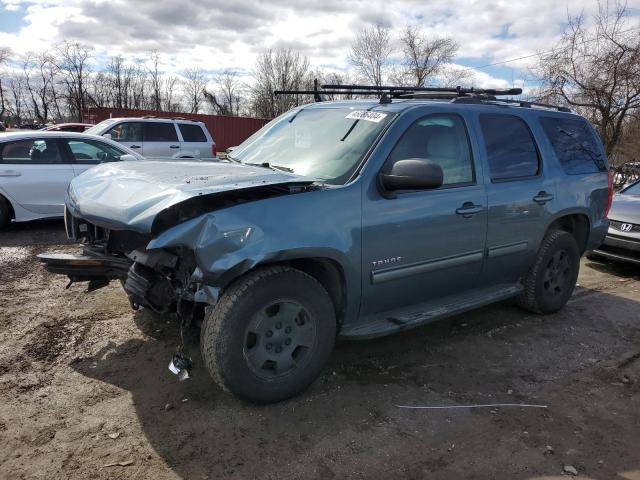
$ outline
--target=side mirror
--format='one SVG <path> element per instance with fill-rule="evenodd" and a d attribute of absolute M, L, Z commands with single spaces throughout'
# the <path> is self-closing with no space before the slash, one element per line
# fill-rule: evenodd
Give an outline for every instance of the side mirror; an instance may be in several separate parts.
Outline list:
<path fill-rule="evenodd" d="M 135 161 L 139 159 L 133 155 L 129 154 L 124 154 L 119 157 L 120 162 L 121 161 Z"/>
<path fill-rule="evenodd" d="M 109 133 L 105 133 L 102 135 L 104 138 L 111 139 L 112 139 L 112 135 Z"/>
<path fill-rule="evenodd" d="M 411 159 L 401 160 L 394 163 L 390 172 L 386 173 L 381 173 L 379 177 L 380 184 L 385 191 L 392 192 L 399 190 L 423 190 L 439 188 L 443 182 L 443 172 L 441 167 L 436 163 L 428 159 L 416 158 Z"/>

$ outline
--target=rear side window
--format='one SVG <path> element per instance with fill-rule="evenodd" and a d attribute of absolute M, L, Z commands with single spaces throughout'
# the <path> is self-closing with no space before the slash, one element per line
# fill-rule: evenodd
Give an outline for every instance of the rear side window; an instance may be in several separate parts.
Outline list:
<path fill-rule="evenodd" d="M 144 132 L 143 136 L 145 142 L 165 142 L 178 141 L 177 134 L 173 123 L 155 122 L 147 122 L 143 124 L 144 126 Z"/>
<path fill-rule="evenodd" d="M 529 129 L 525 122 L 517 117 L 509 115 L 480 115 L 480 121 L 481 129 L 483 134 L 490 171 L 492 181 L 496 181 L 535 176 L 539 173 L 540 169 L 539 157 L 535 142 Z"/>
<path fill-rule="evenodd" d="M 62 161 L 62 157 L 59 151 L 57 141 L 52 139 L 40 140 L 25 140 L 6 143 L 0 147 L 0 164 L 58 164 L 67 163 Z"/>
<path fill-rule="evenodd" d="M 567 174 L 580 174 L 601 172 L 607 170 L 605 160 L 593 131 L 585 120 L 579 119 L 548 117 L 541 117 L 540 121 L 545 132 L 562 167 Z"/>
<path fill-rule="evenodd" d="M 193 124 L 184 124 L 180 123 L 179 126 L 180 131 L 185 142 L 207 142 L 207 139 L 202 129 L 199 125 Z"/>

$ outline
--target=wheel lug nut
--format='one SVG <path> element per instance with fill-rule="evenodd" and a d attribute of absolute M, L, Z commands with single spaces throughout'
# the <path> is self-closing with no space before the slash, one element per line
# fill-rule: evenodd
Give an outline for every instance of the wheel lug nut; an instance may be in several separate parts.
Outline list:
<path fill-rule="evenodd" d="M 285 345 L 290 345 L 291 343 L 291 339 L 289 338 L 288 337 L 285 341 Z"/>
<path fill-rule="evenodd" d="M 285 331 L 286 335 L 287 334 L 291 332 L 291 327 L 289 326 L 287 326 L 284 331 Z"/>
<path fill-rule="evenodd" d="M 282 328 L 282 324 L 281 322 L 277 322 L 275 326 L 276 329 L 280 329 Z"/>
<path fill-rule="evenodd" d="M 267 343 L 266 345 L 266 349 L 269 350 L 271 350 L 272 346 L 272 344 L 271 343 Z"/>
<path fill-rule="evenodd" d="M 282 349 L 281 347 L 276 347 L 275 352 L 277 353 L 281 353 Z"/>
<path fill-rule="evenodd" d="M 273 333 L 270 329 L 269 331 L 267 331 L 265 335 L 269 338 L 272 337 Z"/>

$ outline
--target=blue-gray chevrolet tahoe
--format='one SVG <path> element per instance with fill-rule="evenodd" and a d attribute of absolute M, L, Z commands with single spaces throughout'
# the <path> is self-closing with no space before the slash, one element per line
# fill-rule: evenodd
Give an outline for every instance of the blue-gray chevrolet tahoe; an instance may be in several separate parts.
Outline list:
<path fill-rule="evenodd" d="M 606 156 L 598 136 L 586 119 L 565 109 L 458 90 L 451 94 L 383 95 L 381 100 L 324 101 L 297 107 L 270 122 L 233 151 L 225 163 L 139 161 L 104 163 L 74 179 L 67 192 L 65 222 L 68 236 L 83 243 L 82 255 L 42 255 L 47 270 L 67 275 L 72 282 L 87 280 L 89 292 L 120 279 L 134 309 L 142 306 L 161 313 L 176 312 L 183 322 L 201 326 L 201 353 L 211 376 L 221 387 L 243 399 L 259 403 L 279 401 L 301 392 L 319 375 L 338 339 L 366 339 L 401 331 L 511 297 L 528 310 L 545 315 L 561 309 L 573 293 L 582 253 L 598 247 L 606 236 L 612 192 Z"/>

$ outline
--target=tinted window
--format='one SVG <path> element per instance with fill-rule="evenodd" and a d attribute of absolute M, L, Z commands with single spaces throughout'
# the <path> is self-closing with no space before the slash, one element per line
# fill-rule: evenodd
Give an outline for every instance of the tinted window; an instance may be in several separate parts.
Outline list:
<path fill-rule="evenodd" d="M 40 139 L 38 140 L 26 140 L 7 143 L 1 146 L 0 155 L 0 163 L 7 164 L 59 164 L 63 163 L 61 155 L 59 151 L 57 141 L 53 139 L 44 140 Z"/>
<path fill-rule="evenodd" d="M 506 115 L 480 115 L 480 122 L 485 144 L 492 180 L 510 179 L 533 176 L 539 172 L 539 158 L 534 140 L 528 127 L 522 120 L 514 116 Z"/>
<path fill-rule="evenodd" d="M 104 144 L 100 142 L 90 141 L 67 140 L 67 143 L 70 149 L 76 163 L 83 164 L 94 164 L 102 162 L 115 161 L 119 160 L 120 155 L 125 153 L 109 145 Z"/>
<path fill-rule="evenodd" d="M 106 133 L 111 133 L 111 138 L 116 141 L 131 142 L 142 142 L 142 124 L 135 122 L 125 122 L 119 124 L 115 126 Z"/>
<path fill-rule="evenodd" d="M 178 141 L 177 134 L 173 123 L 148 122 L 144 124 L 144 142 L 165 142 Z"/>
<path fill-rule="evenodd" d="M 566 173 L 571 174 L 594 173 L 600 171 L 606 171 L 607 167 L 602 152 L 591 128 L 583 119 L 543 117 L 540 120 L 544 130 L 552 145 L 556 155 Z"/>
<path fill-rule="evenodd" d="M 199 125 L 191 124 L 178 124 L 184 141 L 187 142 L 207 142 L 207 139 L 202 129 Z"/>
<path fill-rule="evenodd" d="M 390 154 L 388 168 L 396 161 L 405 159 L 418 158 L 428 159 L 437 163 L 442 167 L 444 176 L 442 185 L 449 185 L 473 182 L 474 178 L 472 161 L 466 129 L 461 118 L 457 115 L 447 114 L 434 114 L 422 118 L 413 123 L 402 136 Z"/>

